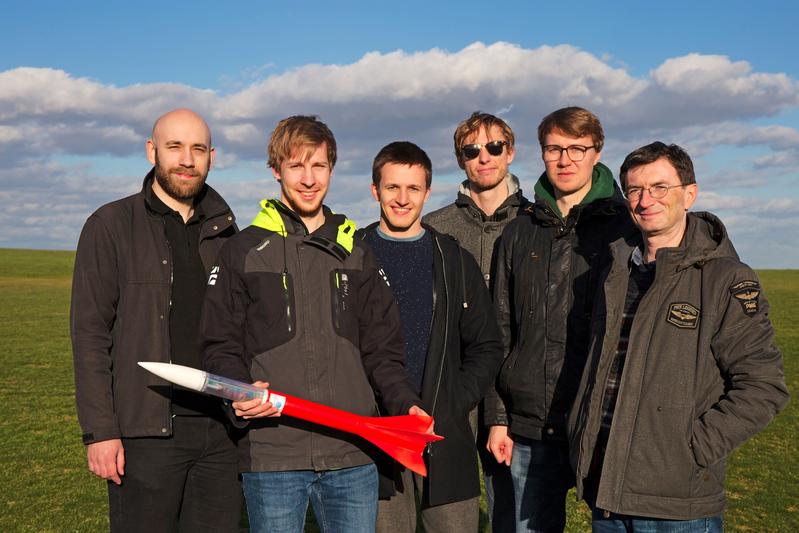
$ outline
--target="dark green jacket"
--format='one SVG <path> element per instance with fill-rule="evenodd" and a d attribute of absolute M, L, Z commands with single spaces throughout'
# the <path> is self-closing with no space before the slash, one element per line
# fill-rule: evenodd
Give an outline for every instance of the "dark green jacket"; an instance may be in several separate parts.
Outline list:
<path fill-rule="evenodd" d="M 720 220 L 709 213 L 689 213 L 686 234 L 680 246 L 657 251 L 655 280 L 640 303 L 632 327 L 595 505 L 610 512 L 647 517 L 686 520 L 721 514 L 724 508 L 725 459 L 733 449 L 765 427 L 788 402 L 781 355 L 774 343 L 774 333 L 768 317 L 768 304 L 754 272 L 739 260 Z M 599 428 L 606 380 L 617 346 L 629 274 L 631 251 L 642 242 L 639 232 L 612 245 L 613 262 L 605 276 L 593 310 L 589 359 L 569 421 L 571 459 L 576 473 L 578 496 L 583 496 L 583 482 L 588 473 Z"/>

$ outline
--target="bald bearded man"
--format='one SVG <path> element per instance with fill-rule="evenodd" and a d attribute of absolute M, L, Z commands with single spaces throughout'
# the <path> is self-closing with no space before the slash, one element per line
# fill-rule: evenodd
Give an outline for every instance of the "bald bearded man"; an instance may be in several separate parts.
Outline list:
<path fill-rule="evenodd" d="M 108 482 L 111 531 L 236 531 L 238 524 L 241 491 L 237 475 L 236 447 L 229 436 L 220 406 L 210 398 L 171 387 L 137 366 L 137 360 L 168 362 L 201 367 L 199 324 L 202 302 L 212 266 L 222 243 L 237 231 L 231 210 L 219 194 L 204 183 L 215 156 L 209 128 L 200 116 L 189 109 L 176 109 L 157 119 L 145 151 L 152 166 L 139 193 L 103 206 L 90 216 L 83 228 L 78 245 L 73 278 L 71 321 L 77 409 L 90 471 Z"/>

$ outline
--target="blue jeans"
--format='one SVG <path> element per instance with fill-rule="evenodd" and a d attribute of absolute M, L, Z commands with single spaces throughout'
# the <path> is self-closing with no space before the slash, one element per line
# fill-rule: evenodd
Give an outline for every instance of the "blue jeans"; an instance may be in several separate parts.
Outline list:
<path fill-rule="evenodd" d="M 517 532 L 563 532 L 566 521 L 566 498 L 568 491 L 573 485 L 573 474 L 570 466 L 567 443 L 558 441 L 540 441 L 514 436 L 511 466 L 511 474 L 513 481 L 515 497 L 515 519 Z"/>
<path fill-rule="evenodd" d="M 319 528 L 323 532 L 373 532 L 376 525 L 378 490 L 378 479 L 375 464 L 369 464 L 364 466 L 324 471 L 301 470 L 277 472 L 249 472 L 242 475 L 251 533 L 299 533 L 303 531 L 307 507 L 310 499 Z"/>
<path fill-rule="evenodd" d="M 717 516 L 692 520 L 672 520 L 638 517 L 611 513 L 609 517 L 605 518 L 601 509 L 594 508 L 592 512 L 592 531 L 596 533 L 723 533 L 723 521 L 721 516 Z"/>

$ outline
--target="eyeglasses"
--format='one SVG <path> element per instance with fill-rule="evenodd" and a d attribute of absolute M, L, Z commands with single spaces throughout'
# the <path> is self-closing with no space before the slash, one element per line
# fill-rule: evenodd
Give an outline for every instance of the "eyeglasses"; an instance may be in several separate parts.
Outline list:
<path fill-rule="evenodd" d="M 665 197 L 668 193 L 670 189 L 684 187 L 688 184 L 674 185 L 670 186 L 661 184 L 657 184 L 647 188 L 641 187 L 631 187 L 627 188 L 625 195 L 629 201 L 639 201 L 642 196 L 644 191 L 647 191 L 652 199 L 660 199 Z"/>
<path fill-rule="evenodd" d="M 498 156 L 502 154 L 504 147 L 509 142 L 502 140 L 495 140 L 497 141 L 492 141 L 485 144 L 468 144 L 461 146 L 460 151 L 464 160 L 470 160 L 478 157 L 483 146 L 491 156 Z"/>
<path fill-rule="evenodd" d="M 563 151 L 565 151 L 571 161 L 576 162 L 582 161 L 584 159 L 586 151 L 590 149 L 597 149 L 593 146 L 571 145 L 567 147 L 563 147 L 556 145 L 547 145 L 542 147 L 542 154 L 544 162 L 552 162 L 560 160 Z"/>

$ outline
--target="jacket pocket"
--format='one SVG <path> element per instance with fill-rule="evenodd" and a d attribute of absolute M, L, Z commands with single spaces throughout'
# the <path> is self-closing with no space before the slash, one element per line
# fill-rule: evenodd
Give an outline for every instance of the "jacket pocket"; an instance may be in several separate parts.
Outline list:
<path fill-rule="evenodd" d="M 247 282 L 252 300 L 248 312 L 249 332 L 257 341 L 257 347 L 259 351 L 267 351 L 290 341 L 296 334 L 296 308 L 293 279 L 291 273 L 255 272 L 247 273 Z"/>
<path fill-rule="evenodd" d="M 666 402 L 658 404 L 646 398 L 642 398 L 635 422 L 625 480 L 628 491 L 636 494 L 675 498 L 685 498 L 690 496 L 692 480 L 697 467 L 690 446 L 691 425 L 690 420 L 690 409 L 684 405 Z M 615 431 L 625 429 L 613 427 L 611 431 L 611 440 Z M 653 479 L 658 481 L 652 484 Z"/>
<path fill-rule="evenodd" d="M 331 296 L 330 300 L 332 321 L 336 334 L 351 341 L 354 345 L 358 346 L 358 313 L 360 312 L 357 308 L 357 271 L 342 269 L 334 269 L 330 274 L 329 280 Z"/>
<path fill-rule="evenodd" d="M 535 360 L 532 353 L 522 345 L 515 348 L 511 353 L 502 369 L 500 377 L 500 391 L 508 412 L 543 423 L 546 416 L 544 372 L 536 369 L 543 369 L 544 362 L 539 359 Z M 540 354 L 541 358 L 545 357 L 544 354 Z"/>

